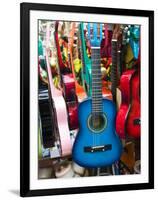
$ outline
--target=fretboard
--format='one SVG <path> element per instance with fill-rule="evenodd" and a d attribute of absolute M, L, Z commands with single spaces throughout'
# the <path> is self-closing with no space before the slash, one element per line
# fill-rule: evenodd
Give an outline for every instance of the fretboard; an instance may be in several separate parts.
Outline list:
<path fill-rule="evenodd" d="M 113 101 L 116 102 L 116 95 L 117 79 L 117 40 L 114 40 L 113 38 L 112 43 L 112 63 L 111 74 L 111 78 L 112 84 L 111 89 L 113 97 Z"/>
<path fill-rule="evenodd" d="M 85 68 L 84 57 L 82 48 L 80 48 L 81 56 L 82 65 L 83 69 L 83 73 L 85 74 Z M 82 42 L 81 40 L 81 44 L 82 46 Z"/>
<path fill-rule="evenodd" d="M 102 95 L 102 86 L 101 75 L 100 58 L 100 48 L 95 48 L 97 47 L 93 48 L 93 46 L 91 50 L 92 64 L 92 114 L 99 114 L 103 112 Z"/>

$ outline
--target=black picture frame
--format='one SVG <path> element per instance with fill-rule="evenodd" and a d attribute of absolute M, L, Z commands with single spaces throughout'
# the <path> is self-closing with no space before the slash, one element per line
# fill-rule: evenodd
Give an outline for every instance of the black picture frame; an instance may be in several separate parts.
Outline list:
<path fill-rule="evenodd" d="M 88 7 L 65 5 L 37 4 L 32 3 L 20 3 L 20 27 L 21 25 L 20 34 L 20 93 L 20 156 L 20 195 L 23 197 L 33 196 L 54 195 L 64 194 L 87 193 L 97 192 L 120 191 L 127 190 L 150 189 L 154 189 L 154 11 L 140 10 L 119 9 L 98 7 Z M 29 64 L 30 58 L 30 34 L 29 36 L 30 28 L 30 11 L 32 10 L 52 11 L 69 12 L 83 13 L 106 14 L 129 16 L 148 17 L 149 21 L 149 76 L 149 81 L 148 85 L 149 89 L 149 114 L 148 118 L 149 122 L 149 181 L 148 183 L 126 184 L 120 185 L 96 186 L 78 187 L 72 188 L 52 189 L 30 190 L 30 135 L 29 137 L 30 124 L 29 120 L 30 116 L 30 68 Z"/>

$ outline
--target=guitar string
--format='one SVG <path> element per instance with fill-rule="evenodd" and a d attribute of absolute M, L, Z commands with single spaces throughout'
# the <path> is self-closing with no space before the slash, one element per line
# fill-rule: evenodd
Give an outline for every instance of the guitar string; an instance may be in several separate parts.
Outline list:
<path fill-rule="evenodd" d="M 93 77 L 93 83 L 92 87 L 94 95 L 95 103 L 95 105 L 93 101 L 93 109 L 95 114 L 94 115 L 94 120 L 98 120 L 99 121 L 99 115 L 98 113 L 100 113 L 101 109 L 101 104 L 97 102 L 96 101 L 97 98 L 101 96 L 101 92 L 102 91 L 96 89 L 101 87 L 101 75 L 99 70 L 100 70 L 100 65 L 95 63 L 100 61 L 100 58 L 97 57 L 100 57 L 100 53 L 99 55 L 97 51 L 97 53 L 92 50 L 93 52 L 94 59 L 93 60 L 93 64 L 92 68 L 93 66 L 92 73 L 93 71 L 92 77 L 93 75 L 92 79 Z M 95 143 L 96 147 L 99 143 L 100 145 L 100 135 L 99 135 L 95 133 L 94 132 Z M 95 75 L 98 78 L 94 78 Z M 98 79 L 97 83 L 95 80 L 95 79 L 97 80 Z M 96 122 L 96 123 L 100 123 L 101 122 Z M 98 112 L 97 115 L 96 112 Z M 94 85 L 97 84 L 99 85 Z M 96 70 L 95 68 L 96 66 Z M 99 77 L 100 75 L 100 79 Z M 98 107 L 99 105 L 99 109 Z M 99 100 L 100 102 L 100 99 Z"/>

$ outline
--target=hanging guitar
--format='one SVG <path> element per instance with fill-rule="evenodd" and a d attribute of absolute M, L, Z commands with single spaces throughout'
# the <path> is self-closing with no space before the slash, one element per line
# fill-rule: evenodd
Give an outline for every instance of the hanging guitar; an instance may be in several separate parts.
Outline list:
<path fill-rule="evenodd" d="M 113 29 L 113 34 L 111 44 L 112 42 L 112 59 L 111 76 L 111 90 L 113 98 L 113 100 L 116 104 L 117 108 L 117 111 L 120 106 L 121 102 L 121 93 L 119 85 L 120 68 L 123 66 L 120 66 L 120 61 L 121 47 L 120 47 L 122 39 L 122 32 L 119 24 L 114 24 Z"/>
<path fill-rule="evenodd" d="M 126 127 L 127 133 L 129 137 L 138 138 L 139 138 L 141 133 L 140 122 L 140 45 L 140 27 L 135 25 L 134 27 L 133 25 L 133 31 L 132 33 L 134 38 L 133 39 L 133 48 L 134 56 L 137 60 L 137 62 L 138 64 L 134 67 L 137 68 L 135 73 L 132 78 L 131 83 L 131 97 L 129 113 L 127 118 Z"/>
<path fill-rule="evenodd" d="M 55 87 L 53 82 L 51 70 L 49 57 L 50 53 L 49 43 L 50 37 L 50 25 L 51 24 L 47 23 L 46 42 L 46 62 L 48 77 L 49 88 L 50 96 L 51 100 L 52 112 L 55 113 L 55 117 L 54 124 L 55 124 L 57 129 L 58 135 L 56 135 L 56 138 L 59 143 L 61 152 L 60 151 L 61 156 L 63 156 L 70 155 L 71 153 L 72 146 L 71 144 L 70 133 L 68 124 L 68 120 L 67 109 L 65 101 L 62 94 L 62 93 L 63 92 Z"/>
<path fill-rule="evenodd" d="M 104 24 L 103 31 L 104 29 L 104 35 L 103 39 L 101 43 L 101 61 L 102 69 L 101 67 L 102 73 L 102 79 L 105 80 L 106 80 L 107 88 L 109 87 L 108 82 L 110 79 L 110 71 L 112 63 L 111 52 L 111 47 L 112 49 L 111 45 L 112 33 L 111 26 L 107 24 Z"/>
<path fill-rule="evenodd" d="M 86 43 L 84 29 L 84 24 L 82 21 L 79 26 L 81 46 L 81 52 L 82 68 L 82 72 L 83 76 L 82 74 L 84 81 L 84 86 L 88 96 L 91 96 L 92 92 L 91 83 L 92 82 L 91 77 L 92 76 L 91 73 L 91 60 L 88 56 L 87 54 Z"/>
<path fill-rule="evenodd" d="M 112 31 L 110 25 L 106 24 L 104 24 L 104 38 L 101 43 L 101 58 L 111 58 L 111 52 L 112 48 L 111 44 L 112 36 Z"/>
<path fill-rule="evenodd" d="M 118 111 L 116 118 L 116 130 L 119 136 L 123 139 L 130 137 L 139 138 L 140 136 L 140 78 L 139 69 L 129 69 L 131 70 L 126 70 L 121 76 L 120 81 L 120 85 L 122 100 L 121 105 Z M 139 68 L 140 62 L 139 58 L 136 63 L 138 64 L 135 67 Z"/>
<path fill-rule="evenodd" d="M 129 137 L 138 138 L 140 137 L 140 132 L 141 134 L 140 127 L 140 76 L 138 71 L 136 71 L 132 78 L 131 83 L 131 94 L 132 98 L 131 99 L 129 111 L 127 119 L 126 126 L 127 133 Z"/>
<path fill-rule="evenodd" d="M 91 45 L 92 72 L 92 97 L 86 100 L 79 104 L 79 120 L 80 128 L 73 146 L 72 156 L 74 161 L 78 164 L 84 167 L 94 168 L 112 165 L 115 161 L 119 160 L 122 152 L 122 146 L 120 141 L 115 131 L 115 122 L 116 108 L 113 102 L 109 100 L 102 97 L 102 84 L 101 80 L 100 59 L 100 45 L 102 37 L 102 27 L 100 24 L 99 33 L 98 37 L 98 27 L 96 23 L 93 23 L 92 29 L 88 23 L 88 33 Z"/>
<path fill-rule="evenodd" d="M 39 86 L 40 88 L 44 86 L 46 86 L 47 88 L 48 82 L 48 77 L 46 67 L 45 49 L 45 45 L 39 37 L 38 44 L 38 66 L 39 82 Z M 53 51 L 54 46 L 54 42 L 51 39 L 52 35 L 53 37 L 55 36 L 51 34 L 50 37 L 50 41 L 49 46 L 51 50 L 50 53 L 50 65 L 52 73 L 53 79 L 53 81 L 55 85 L 55 87 L 58 87 L 58 82 L 56 66 L 56 57 L 54 49 Z M 44 22 L 45 23 L 41 22 L 43 23 L 38 26 L 40 26 L 40 30 L 39 34 L 43 36 L 45 39 L 46 31 L 46 23 Z M 51 27 L 50 25 L 50 29 L 54 27 Z"/>
<path fill-rule="evenodd" d="M 79 128 L 78 127 L 78 102 L 75 90 L 75 83 L 73 73 L 72 75 L 70 66 L 65 66 L 65 65 L 62 60 L 61 52 L 59 43 L 58 32 L 58 26 L 59 22 L 57 21 L 55 24 L 55 30 L 54 34 L 55 38 L 55 43 L 57 50 L 57 56 L 58 54 L 57 62 L 58 62 L 60 78 L 61 82 L 61 86 L 63 93 L 63 95 L 66 101 L 67 105 L 69 121 L 69 126 L 70 130 Z"/>
<path fill-rule="evenodd" d="M 79 60 L 78 55 L 74 60 L 73 57 L 75 56 L 73 56 L 75 48 L 74 47 L 75 34 L 76 28 L 76 23 L 74 22 L 72 22 L 71 29 L 69 33 L 68 44 L 68 51 L 70 64 L 72 71 L 75 83 L 76 93 L 78 97 L 79 102 L 80 102 L 86 98 L 87 96 L 86 92 L 85 91 L 83 86 L 78 83 L 75 73 L 75 64 L 77 64 L 82 65 L 80 64 L 82 63 L 79 64 L 79 62 L 80 62 L 80 58 Z M 76 45 L 76 51 L 78 51 L 77 48 L 77 44 Z M 78 41 L 75 43 L 80 43 Z M 74 54 L 78 54 L 77 52 Z M 76 39 L 79 40 L 79 38 Z"/>

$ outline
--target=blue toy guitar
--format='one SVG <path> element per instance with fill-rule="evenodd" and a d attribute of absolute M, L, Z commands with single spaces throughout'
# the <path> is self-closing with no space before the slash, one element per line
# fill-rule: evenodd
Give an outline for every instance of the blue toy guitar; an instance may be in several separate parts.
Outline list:
<path fill-rule="evenodd" d="M 76 139 L 74 143 L 72 154 L 73 160 L 81 166 L 91 168 L 95 168 L 112 165 L 115 161 L 119 160 L 122 152 L 122 146 L 120 141 L 115 131 L 115 121 L 116 109 L 115 105 L 112 101 L 102 98 L 102 84 L 101 80 L 100 59 L 100 44 L 102 37 L 102 25 L 98 30 L 98 25 L 95 23 L 93 23 L 92 29 L 89 23 L 88 26 L 88 34 L 91 45 L 92 69 L 92 97 L 87 99 L 80 104 L 78 113 L 80 126 Z M 100 32 L 98 37 L 98 31 Z"/>

